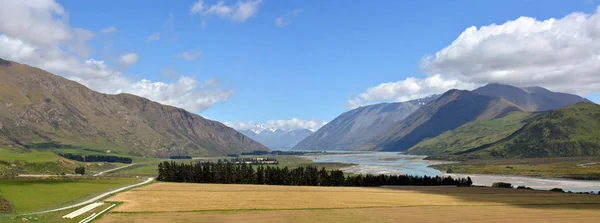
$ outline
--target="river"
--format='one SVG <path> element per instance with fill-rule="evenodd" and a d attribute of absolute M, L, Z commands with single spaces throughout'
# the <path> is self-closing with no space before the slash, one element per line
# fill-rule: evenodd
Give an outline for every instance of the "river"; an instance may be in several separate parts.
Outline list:
<path fill-rule="evenodd" d="M 306 156 L 302 158 L 310 159 L 316 162 L 333 162 L 349 164 L 356 164 L 352 166 L 340 169 L 346 173 L 365 174 L 405 174 L 422 176 L 449 175 L 455 177 L 465 177 L 470 176 L 475 185 L 490 186 L 495 182 L 504 182 L 513 184 L 515 186 L 527 186 L 535 189 L 544 190 L 548 190 L 554 188 L 561 188 L 566 191 L 581 192 L 600 191 L 600 181 L 575 180 L 565 179 L 553 179 L 513 176 L 469 174 L 471 175 L 459 174 L 445 174 L 438 170 L 429 167 L 430 165 L 446 163 L 442 161 L 435 161 L 423 160 L 424 156 L 403 155 L 396 152 L 354 152 L 350 153 L 342 153 Z"/>

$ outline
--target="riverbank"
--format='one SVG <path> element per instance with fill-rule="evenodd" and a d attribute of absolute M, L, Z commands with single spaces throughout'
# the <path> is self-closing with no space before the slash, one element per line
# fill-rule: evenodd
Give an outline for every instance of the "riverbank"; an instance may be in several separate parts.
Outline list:
<path fill-rule="evenodd" d="M 497 175 L 505 175 L 531 177 L 550 178 L 558 178 L 584 180 L 600 180 L 600 157 L 569 157 L 567 158 L 536 158 L 505 160 L 469 160 L 461 162 L 449 163 L 432 165 L 431 167 L 446 173 Z"/>

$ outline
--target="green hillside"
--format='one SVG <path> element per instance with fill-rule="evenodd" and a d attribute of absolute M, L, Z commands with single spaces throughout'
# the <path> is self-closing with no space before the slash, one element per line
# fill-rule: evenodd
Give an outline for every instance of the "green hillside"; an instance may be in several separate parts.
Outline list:
<path fill-rule="evenodd" d="M 506 138 L 495 143 L 478 147 L 458 154 L 466 157 L 477 158 L 512 158 L 553 157 L 594 156 L 600 155 L 600 105 L 582 102 L 553 111 L 542 116 L 534 120 Z"/>
<path fill-rule="evenodd" d="M 525 112 L 513 112 L 501 118 L 489 120 L 484 120 L 471 122 L 453 130 L 448 131 L 434 138 L 426 139 L 409 149 L 407 153 L 418 155 L 431 155 L 450 154 L 464 151 L 486 144 L 495 142 L 508 136 L 522 127 L 529 121 L 538 115 Z"/>

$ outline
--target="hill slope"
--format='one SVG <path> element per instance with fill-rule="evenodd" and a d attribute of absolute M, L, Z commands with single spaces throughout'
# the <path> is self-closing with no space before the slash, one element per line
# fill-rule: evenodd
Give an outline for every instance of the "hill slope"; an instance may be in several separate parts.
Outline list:
<path fill-rule="evenodd" d="M 539 114 L 533 114 L 525 112 L 512 112 L 503 117 L 496 119 L 470 122 L 455 129 L 447 131 L 436 137 L 424 140 L 409 149 L 407 153 L 418 155 L 432 155 L 451 154 L 464 151 L 486 144 L 492 143 L 504 138 L 515 132 Z"/>
<path fill-rule="evenodd" d="M 472 92 L 482 95 L 503 98 L 523 108 L 527 111 L 533 112 L 538 111 L 546 111 L 553 110 L 580 102 L 591 102 L 588 100 L 576 95 L 564 93 L 553 92 L 541 87 L 527 87 L 521 88 L 508 85 L 498 84 L 492 83 L 474 90 Z"/>
<path fill-rule="evenodd" d="M 397 124 L 420 107 L 435 99 L 437 96 L 424 98 L 406 102 L 390 103 L 384 103 L 360 107 L 342 114 L 299 143 L 292 149 L 297 150 L 358 150 L 374 138 L 379 136 L 392 127 Z"/>
<path fill-rule="evenodd" d="M 560 157 L 583 156 L 596 156 L 600 155 L 600 105 L 582 102 L 553 111 L 534 120 L 506 138 L 495 143 L 472 149 L 461 154 L 465 156 L 483 158 L 518 158 L 541 157 Z"/>
<path fill-rule="evenodd" d="M 279 130 L 271 131 L 267 130 L 256 133 L 250 130 L 237 130 L 245 135 L 257 141 L 271 149 L 276 150 L 285 150 L 290 149 L 296 145 L 299 142 L 314 133 L 308 129 L 298 129 L 289 131 L 283 130 Z"/>
<path fill-rule="evenodd" d="M 437 136 L 448 130 L 454 129 L 469 122 L 479 120 L 487 120 L 501 117 L 510 112 L 517 111 L 523 111 L 523 109 L 503 99 L 476 94 L 468 91 L 454 90 L 450 90 L 434 101 L 420 108 L 397 125 L 388 131 L 381 137 L 375 140 L 371 144 L 371 148 L 375 150 L 392 151 L 404 151 L 418 143 L 423 139 Z"/>
<path fill-rule="evenodd" d="M 127 94 L 112 95 L 102 94 L 91 90 L 82 85 L 39 69 L 0 59 L 0 122 L 0 145 L 11 145 L 21 147 L 28 147 L 33 144 L 54 141 L 64 144 L 87 147 L 99 150 L 109 149 L 131 155 L 157 156 L 180 155 L 218 155 L 256 150 L 267 150 L 267 148 L 238 132 L 218 122 L 209 120 L 181 109 L 156 103 L 147 99 Z"/>

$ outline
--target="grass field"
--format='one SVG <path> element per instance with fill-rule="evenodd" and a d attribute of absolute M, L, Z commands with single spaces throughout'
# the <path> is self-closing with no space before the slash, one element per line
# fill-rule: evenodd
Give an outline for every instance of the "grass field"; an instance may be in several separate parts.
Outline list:
<path fill-rule="evenodd" d="M 157 183 L 112 196 L 108 201 L 125 202 L 103 217 L 97 222 L 282 222 L 397 222 L 401 221 L 424 222 L 468 221 L 475 222 L 563 222 L 567 221 L 588 222 L 596 222 L 600 215 L 600 196 L 557 193 L 541 191 L 489 188 L 444 188 L 428 187 L 381 188 L 315 187 L 248 185 L 231 185 Z"/>
<path fill-rule="evenodd" d="M 521 176 L 540 177 L 563 178 L 598 180 L 600 179 L 600 157 L 595 157 L 579 157 L 557 158 L 536 158 L 508 160 L 471 160 L 458 163 L 435 165 L 431 167 L 443 171 L 455 173 L 474 174 L 518 175 Z"/>
<path fill-rule="evenodd" d="M 114 179 L 106 179 L 68 180 L 32 179 L 6 179 L 0 180 L 0 196 L 5 197 L 14 207 L 17 214 L 46 210 L 63 206 L 86 200 L 104 192 L 124 186 L 133 184 L 140 181 L 135 178 L 118 178 Z"/>

